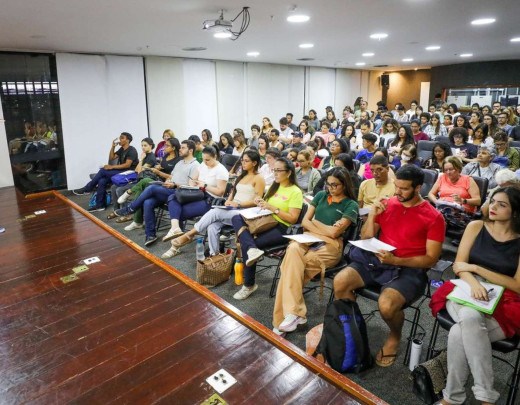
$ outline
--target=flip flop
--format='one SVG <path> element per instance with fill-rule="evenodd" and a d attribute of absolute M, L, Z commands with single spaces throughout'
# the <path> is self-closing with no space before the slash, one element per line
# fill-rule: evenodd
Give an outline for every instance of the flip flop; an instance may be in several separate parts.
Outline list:
<path fill-rule="evenodd" d="M 388 367 L 394 364 L 396 360 L 398 353 L 385 355 L 383 351 L 383 348 L 381 348 L 380 351 L 381 356 L 378 360 L 376 355 L 375 363 L 379 366 L 382 367 Z M 390 360 L 386 362 L 381 361 L 386 358 L 389 358 Z"/>
<path fill-rule="evenodd" d="M 184 234 L 180 236 L 172 241 L 172 246 L 179 248 L 188 244 L 193 241 L 193 237 L 186 235 L 188 234 Z"/>

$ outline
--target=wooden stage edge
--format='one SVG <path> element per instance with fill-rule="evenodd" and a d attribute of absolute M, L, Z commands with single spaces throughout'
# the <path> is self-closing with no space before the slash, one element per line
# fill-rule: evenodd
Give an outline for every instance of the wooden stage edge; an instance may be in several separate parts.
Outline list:
<path fill-rule="evenodd" d="M 346 377 L 338 373 L 306 353 L 296 346 L 276 334 L 250 316 L 244 313 L 206 288 L 202 286 L 175 268 L 141 247 L 100 220 L 59 192 L 55 191 L 46 191 L 46 192 L 27 195 L 26 199 L 35 199 L 53 197 L 58 198 L 119 240 L 124 243 L 162 269 L 166 271 L 183 283 L 239 322 L 261 336 L 290 357 L 302 364 L 340 389 L 352 395 L 361 402 L 368 405 L 383 405 L 387 403 Z"/>

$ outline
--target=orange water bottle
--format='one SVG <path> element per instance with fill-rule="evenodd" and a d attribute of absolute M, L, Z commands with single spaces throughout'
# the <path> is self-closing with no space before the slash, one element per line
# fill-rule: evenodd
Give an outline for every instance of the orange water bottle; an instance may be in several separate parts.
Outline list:
<path fill-rule="evenodd" d="M 238 285 L 242 285 L 244 281 L 243 278 L 243 272 L 244 266 L 242 260 L 239 258 L 237 258 L 234 266 L 235 284 Z"/>

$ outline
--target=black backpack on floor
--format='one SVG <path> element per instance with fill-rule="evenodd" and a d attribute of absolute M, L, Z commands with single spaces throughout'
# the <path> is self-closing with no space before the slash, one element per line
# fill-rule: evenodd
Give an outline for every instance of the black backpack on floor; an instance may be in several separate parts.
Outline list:
<path fill-rule="evenodd" d="M 373 359 L 370 353 L 366 325 L 364 319 L 356 302 L 346 299 L 341 300 L 336 300 L 329 304 L 326 311 L 324 320 L 322 337 L 314 354 L 322 354 L 333 369 L 341 373 L 346 373 L 353 372 L 357 373 L 373 367 Z"/>

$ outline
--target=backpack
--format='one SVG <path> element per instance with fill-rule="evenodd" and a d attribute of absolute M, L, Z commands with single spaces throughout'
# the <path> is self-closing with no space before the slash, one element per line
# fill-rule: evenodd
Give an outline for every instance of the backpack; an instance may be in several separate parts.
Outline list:
<path fill-rule="evenodd" d="M 92 193 L 90 197 L 88 207 L 90 208 L 94 208 L 96 205 L 96 201 L 97 191 L 96 191 Z M 105 206 L 109 206 L 111 203 L 111 193 L 107 191 L 105 201 Z"/>
<path fill-rule="evenodd" d="M 328 306 L 325 314 L 322 337 L 314 354 L 322 354 L 333 369 L 341 373 L 346 373 L 353 372 L 357 373 L 373 367 L 373 359 L 370 353 L 366 325 L 364 319 L 356 302 L 345 299 L 332 301 Z"/>

